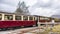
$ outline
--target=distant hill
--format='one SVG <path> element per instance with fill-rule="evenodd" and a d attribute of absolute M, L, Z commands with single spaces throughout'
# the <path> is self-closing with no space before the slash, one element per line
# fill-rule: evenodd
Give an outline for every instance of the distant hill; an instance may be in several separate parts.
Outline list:
<path fill-rule="evenodd" d="M 60 15 L 53 15 L 50 17 L 56 18 L 60 18 Z"/>

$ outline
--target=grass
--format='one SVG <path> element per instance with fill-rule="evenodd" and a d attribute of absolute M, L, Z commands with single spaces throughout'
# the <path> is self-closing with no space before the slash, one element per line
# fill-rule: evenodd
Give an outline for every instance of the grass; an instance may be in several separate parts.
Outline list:
<path fill-rule="evenodd" d="M 60 25 L 57 25 L 53 27 L 51 31 L 50 27 L 46 28 L 44 32 L 37 33 L 40 34 L 50 34 L 48 33 L 53 32 L 53 34 L 60 34 Z"/>

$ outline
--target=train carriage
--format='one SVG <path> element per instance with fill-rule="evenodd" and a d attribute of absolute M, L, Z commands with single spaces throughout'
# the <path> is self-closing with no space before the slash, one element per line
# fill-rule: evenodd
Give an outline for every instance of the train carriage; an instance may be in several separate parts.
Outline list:
<path fill-rule="evenodd" d="M 47 22 L 51 22 L 52 18 L 51 17 L 47 17 L 34 15 L 23 15 L 12 13 L 0 12 L 0 30 L 12 29 L 17 28 L 30 26 L 38 26 L 37 22 L 38 24 L 38 20 L 41 24 L 45 23 L 44 24 Z"/>
<path fill-rule="evenodd" d="M 37 22 L 36 24 L 36 20 L 35 16 L 29 15 L 17 15 L 13 13 L 0 13 L 0 30 L 3 29 L 7 29 L 12 28 L 21 27 L 32 26 L 36 26 Z"/>

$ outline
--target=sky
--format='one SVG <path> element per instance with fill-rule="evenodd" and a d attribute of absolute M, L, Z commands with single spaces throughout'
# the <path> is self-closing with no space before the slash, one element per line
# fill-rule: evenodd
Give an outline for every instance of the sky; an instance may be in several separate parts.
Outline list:
<path fill-rule="evenodd" d="M 24 1 L 27 7 L 28 6 L 29 6 L 29 10 L 30 14 L 35 15 L 47 16 L 58 15 L 60 14 L 60 0 L 6 0 L 0 0 L 0 10 L 9 12 L 13 12 L 17 9 L 18 3 L 20 1 L 20 2 Z"/>

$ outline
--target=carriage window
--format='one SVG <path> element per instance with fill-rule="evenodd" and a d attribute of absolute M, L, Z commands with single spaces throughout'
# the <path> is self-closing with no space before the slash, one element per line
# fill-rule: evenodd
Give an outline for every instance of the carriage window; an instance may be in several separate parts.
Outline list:
<path fill-rule="evenodd" d="M 45 18 L 41 17 L 40 16 L 40 20 L 43 20 Z"/>
<path fill-rule="evenodd" d="M 29 17 L 29 20 L 33 20 L 33 17 Z"/>
<path fill-rule="evenodd" d="M 15 16 L 16 21 L 17 20 L 21 20 L 21 16 Z"/>
<path fill-rule="evenodd" d="M 13 20 L 13 16 L 11 15 L 5 15 L 4 18 L 4 20 Z"/>
<path fill-rule="evenodd" d="M 0 13 L 0 20 L 2 20 L 2 15 Z"/>
<path fill-rule="evenodd" d="M 23 20 L 28 20 L 28 16 L 23 16 Z"/>
<path fill-rule="evenodd" d="M 38 20 L 38 17 L 34 17 L 34 20 Z"/>

